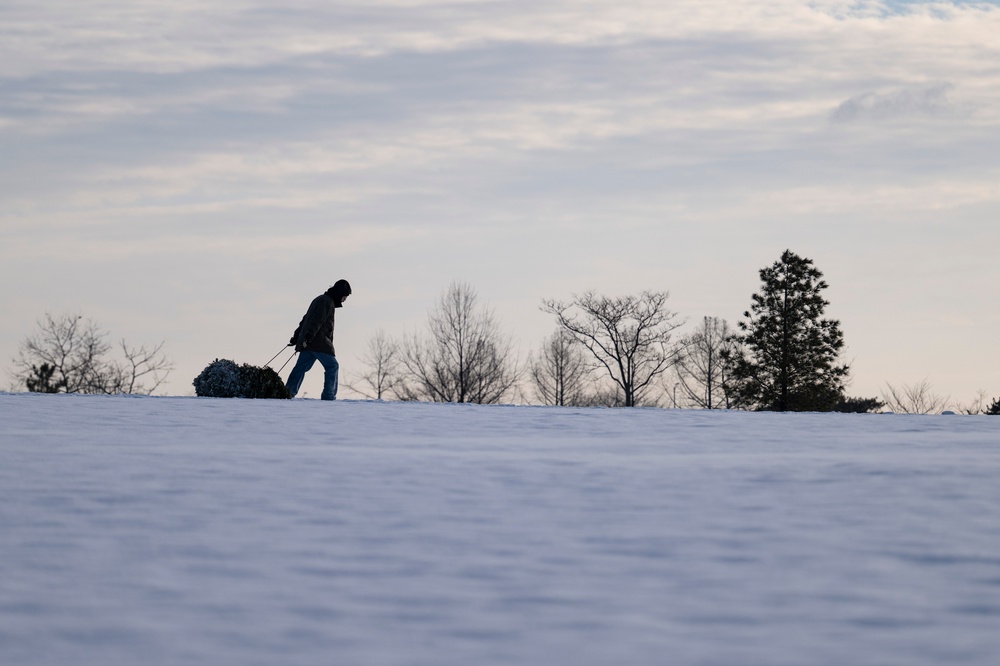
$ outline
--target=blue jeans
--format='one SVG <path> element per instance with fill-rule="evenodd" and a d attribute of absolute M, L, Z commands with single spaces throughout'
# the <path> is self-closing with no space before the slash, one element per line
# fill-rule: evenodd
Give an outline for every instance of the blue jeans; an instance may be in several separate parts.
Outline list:
<path fill-rule="evenodd" d="M 338 390 L 338 383 L 339 363 L 333 354 L 309 351 L 301 351 L 285 385 L 293 399 L 300 389 L 305 373 L 310 370 L 317 360 L 323 365 L 325 371 L 324 380 L 324 386 L 321 396 L 322 400 L 335 400 Z"/>

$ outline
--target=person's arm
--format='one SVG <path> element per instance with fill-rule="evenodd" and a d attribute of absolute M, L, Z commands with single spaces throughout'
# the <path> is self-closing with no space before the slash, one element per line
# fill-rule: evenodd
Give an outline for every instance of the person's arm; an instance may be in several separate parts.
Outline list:
<path fill-rule="evenodd" d="M 304 348 L 309 344 L 318 332 L 322 324 L 330 315 L 330 309 L 328 306 L 328 299 L 324 297 L 319 297 L 312 302 L 299 328 L 298 347 Z"/>

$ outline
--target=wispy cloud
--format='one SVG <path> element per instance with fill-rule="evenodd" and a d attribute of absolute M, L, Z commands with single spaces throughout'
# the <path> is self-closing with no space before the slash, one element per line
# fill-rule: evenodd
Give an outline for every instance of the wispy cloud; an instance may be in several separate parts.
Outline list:
<path fill-rule="evenodd" d="M 949 93 L 954 89 L 954 85 L 947 83 L 923 88 L 898 90 L 885 93 L 867 92 L 844 101 L 832 112 L 831 119 L 837 123 L 845 123 L 869 120 L 880 121 L 889 121 L 914 117 L 940 117 L 957 113 L 959 109 L 949 98 Z"/>

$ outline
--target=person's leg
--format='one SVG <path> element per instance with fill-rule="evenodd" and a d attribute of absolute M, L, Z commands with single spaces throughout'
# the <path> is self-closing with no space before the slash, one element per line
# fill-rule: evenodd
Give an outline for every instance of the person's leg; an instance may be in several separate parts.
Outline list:
<path fill-rule="evenodd" d="M 305 374 L 313 365 L 317 359 L 316 352 L 303 351 L 299 353 L 299 357 L 290 374 L 286 384 L 290 397 L 294 398 L 300 389 Z"/>
<path fill-rule="evenodd" d="M 318 359 L 324 367 L 325 371 L 324 380 L 324 388 L 321 397 L 324 400 L 335 400 L 338 390 L 338 385 L 339 363 L 334 355 L 330 354 L 317 354 Z"/>

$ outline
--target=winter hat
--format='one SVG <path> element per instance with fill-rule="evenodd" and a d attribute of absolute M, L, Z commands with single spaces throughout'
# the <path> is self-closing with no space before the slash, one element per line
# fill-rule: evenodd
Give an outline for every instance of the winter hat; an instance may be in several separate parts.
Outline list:
<path fill-rule="evenodd" d="M 350 285 L 347 280 L 341 279 L 336 282 L 331 289 L 331 291 L 335 298 L 345 297 L 353 293 Z"/>

